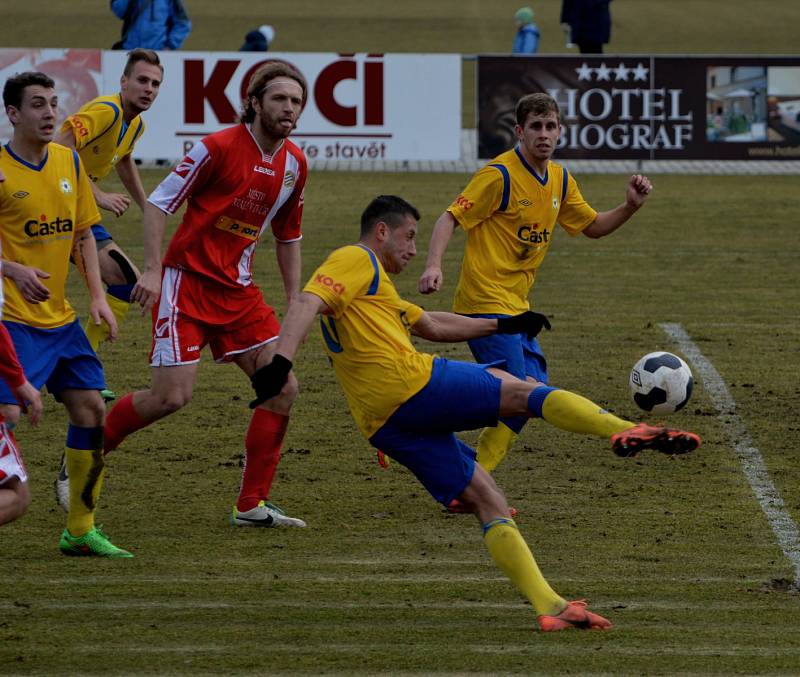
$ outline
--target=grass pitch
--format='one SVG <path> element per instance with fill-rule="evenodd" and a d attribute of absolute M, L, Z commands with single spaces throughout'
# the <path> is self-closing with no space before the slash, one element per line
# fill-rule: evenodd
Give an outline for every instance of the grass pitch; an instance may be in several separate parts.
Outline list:
<path fill-rule="evenodd" d="M 718 415 L 701 383 L 687 408 L 669 421 L 699 431 L 706 444 L 689 458 L 616 459 L 605 443 L 531 423 L 495 476 L 521 514 L 518 521 L 549 581 L 565 596 L 585 596 L 617 625 L 613 633 L 534 634 L 533 612 L 491 563 L 473 517 L 445 515 L 401 467 L 381 470 L 353 424 L 316 336 L 298 357 L 300 393 L 272 497 L 310 525 L 302 531 L 232 530 L 225 521 L 238 489 L 250 386 L 235 367 L 213 365 L 205 354 L 193 403 L 174 416 L 136 435 L 112 455 L 99 515 L 115 542 L 136 552 L 134 560 L 110 562 L 63 559 L 56 550 L 63 519 L 51 494 L 67 421 L 50 397 L 41 429 L 20 425 L 19 439 L 30 470 L 34 502 L 25 518 L 0 530 L 0 575 L 6 583 L 0 606 L 0 674 L 664 674 L 798 674 L 798 596 L 786 592 L 792 571 L 746 481 L 726 434 L 727 417 Z M 676 350 L 658 324 L 679 321 L 721 373 L 795 523 L 800 517 L 797 373 L 800 359 L 796 177 L 655 177 L 656 189 L 645 209 L 613 236 L 597 242 L 558 233 L 534 293 L 535 306 L 551 316 L 555 329 L 542 338 L 555 383 L 580 392 L 621 415 L 638 417 L 626 387 L 627 372 L 640 355 L 655 349 Z M 274 50 L 505 52 L 512 42 L 514 2 L 336 3 L 185 0 L 195 24 L 186 49 L 237 49 L 247 29 L 269 22 L 278 29 Z M 614 0 L 611 53 L 797 53 L 796 30 L 800 7 L 794 0 L 734 4 L 717 0 Z M 333 247 L 355 240 L 360 210 L 378 192 L 403 194 L 422 210 L 420 256 L 397 281 L 401 294 L 432 309 L 449 308 L 462 244 L 456 237 L 447 256 L 446 290 L 424 299 L 415 292 L 432 223 L 469 177 L 457 175 L 315 173 L 308 186 L 303 248 L 306 276 Z M 3 10 L 13 46 L 108 47 L 120 29 L 105 4 L 29 1 Z M 148 385 L 149 322 L 131 315 L 118 342 L 101 350 L 110 385 L 120 393 Z M 625 176 L 592 176 L 581 180 L 584 195 L 601 210 L 620 202 Z M 564 53 L 556 0 L 540 0 L 534 5 L 543 35 L 542 52 Z M 140 216 L 134 211 L 109 227 L 135 260 L 142 261 Z M 258 281 L 280 309 L 282 292 L 268 243 L 257 256 Z M 464 346 L 426 345 L 449 357 L 469 358 Z M 87 305 L 79 281 L 72 280 L 72 299 L 83 314 Z M 145 183 L 153 188 L 161 173 L 146 172 Z"/>
<path fill-rule="evenodd" d="M 796 674 L 800 649 L 796 623 L 800 599 L 785 590 L 793 573 L 754 497 L 726 436 L 726 419 L 717 415 L 701 383 L 687 408 L 669 421 L 700 432 L 706 444 L 690 457 L 617 459 L 604 441 L 561 432 L 539 422 L 529 424 L 496 476 L 520 514 L 519 525 L 553 586 L 567 597 L 585 596 L 617 625 L 612 633 L 535 634 L 533 612 L 490 561 L 473 517 L 445 515 L 401 466 L 382 471 L 354 425 L 316 335 L 296 360 L 301 389 L 272 498 L 309 522 L 308 530 L 233 530 L 226 521 L 238 488 L 250 385 L 235 367 L 216 365 L 204 354 L 194 400 L 185 410 L 135 435 L 111 455 L 99 516 L 115 542 L 137 554 L 129 561 L 85 561 L 60 557 L 56 543 L 64 521 L 51 493 L 66 424 L 63 412 L 48 398 L 45 422 L 36 432 L 23 423 L 18 431 L 35 499 L 27 516 L 0 531 L 0 572 L 9 583 L 0 607 L 0 666 L 14 674 L 70 673 L 205 674 L 398 673 Z M 677 350 L 658 326 L 662 321 L 682 324 L 723 376 L 794 520 L 800 520 L 795 468 L 800 462 L 797 433 L 798 300 L 795 178 L 658 176 L 648 205 L 616 234 L 599 242 L 558 233 L 534 293 L 535 305 L 552 317 L 553 329 L 542 338 L 555 384 L 581 392 L 622 416 L 640 418 L 627 392 L 627 372 L 639 356 L 654 349 Z M 423 213 L 419 245 L 424 253 L 432 222 L 468 177 L 456 175 L 314 173 L 309 179 L 303 247 L 306 277 L 332 248 L 355 240 L 360 210 L 375 193 L 392 192 L 408 197 Z M 148 384 L 149 323 L 132 313 L 118 342 L 101 349 L 110 385 L 120 393 Z M 397 281 L 401 294 L 434 310 L 449 307 L 463 241 L 456 235 L 446 259 L 446 291 L 424 299 L 414 290 L 425 260 L 422 252 Z M 601 209 L 621 201 L 625 176 L 578 176 L 587 199 Z M 271 247 L 264 244 L 256 260 L 259 282 L 280 309 L 282 293 Z M 140 226 L 135 212 L 110 225 L 123 247 L 141 262 Z M 424 345 L 446 356 L 469 359 L 465 346 Z M 86 308 L 79 281 L 72 280 L 73 298 L 81 312 Z M 144 181 L 152 187 L 161 174 L 147 171 Z"/>

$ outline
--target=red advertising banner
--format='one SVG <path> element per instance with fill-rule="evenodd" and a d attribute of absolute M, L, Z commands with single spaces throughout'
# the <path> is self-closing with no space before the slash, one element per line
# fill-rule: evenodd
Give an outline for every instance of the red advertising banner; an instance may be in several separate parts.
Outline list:
<path fill-rule="evenodd" d="M 477 72 L 478 150 L 479 158 L 491 158 L 516 144 L 514 110 L 517 99 L 531 92 L 547 92 L 557 100 L 561 109 L 563 130 L 558 149 L 559 158 L 608 159 L 800 159 L 800 57 L 711 56 L 683 57 L 583 55 L 579 56 L 479 56 Z"/>

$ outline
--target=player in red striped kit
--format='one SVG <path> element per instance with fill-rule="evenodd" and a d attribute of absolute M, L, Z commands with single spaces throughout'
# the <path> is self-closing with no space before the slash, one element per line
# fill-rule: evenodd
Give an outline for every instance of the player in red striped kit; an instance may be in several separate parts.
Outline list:
<path fill-rule="evenodd" d="M 287 138 L 295 127 L 308 97 L 305 78 L 290 64 L 274 60 L 255 72 L 248 87 L 248 100 L 240 124 L 202 139 L 149 197 L 145 210 L 145 269 L 131 296 L 146 309 L 154 305 L 151 389 L 126 395 L 110 412 L 106 426 L 106 452 L 115 448 L 131 433 L 182 408 L 191 400 L 201 349 L 208 344 L 216 361 L 236 363 L 249 377 L 271 360 L 281 325 L 251 278 L 255 247 L 268 228 L 276 239 L 276 255 L 288 304 L 299 294 L 301 222 L 307 167 L 303 152 Z M 246 458 L 240 494 L 230 519 L 235 526 L 306 526 L 302 520 L 290 517 L 268 501 L 292 404 L 297 394 L 297 384 L 293 377 L 280 397 L 256 407 L 245 438 Z M 185 201 L 188 207 L 162 261 L 161 251 L 167 215 L 174 214 Z"/>

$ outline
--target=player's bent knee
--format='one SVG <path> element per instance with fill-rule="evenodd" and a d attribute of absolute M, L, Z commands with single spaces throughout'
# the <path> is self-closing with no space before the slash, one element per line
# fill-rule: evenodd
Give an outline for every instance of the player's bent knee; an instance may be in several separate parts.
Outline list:
<path fill-rule="evenodd" d="M 166 415 L 174 413 L 186 406 L 192 400 L 192 394 L 190 393 L 174 392 L 161 397 L 159 403 L 162 413 Z"/>

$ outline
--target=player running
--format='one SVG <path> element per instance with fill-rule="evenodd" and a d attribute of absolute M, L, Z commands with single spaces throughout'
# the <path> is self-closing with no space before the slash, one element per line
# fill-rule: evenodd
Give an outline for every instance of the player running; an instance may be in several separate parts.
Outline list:
<path fill-rule="evenodd" d="M 425 294 L 439 291 L 443 284 L 442 258 L 456 226 L 468 232 L 461 271 L 452 311 L 472 317 L 502 318 L 529 310 L 528 296 L 549 247 L 557 223 L 573 237 L 581 233 L 590 238 L 605 237 L 625 223 L 644 203 L 653 187 L 647 177 L 635 174 L 628 183 L 625 202 L 607 212 L 598 212 L 586 203 L 573 176 L 551 159 L 561 132 L 559 104 L 547 94 L 539 93 L 521 97 L 516 108 L 518 146 L 494 159 L 475 174 L 464 190 L 437 220 L 430 241 L 426 268 L 419 281 L 419 290 Z M 535 415 L 551 424 L 568 431 L 613 437 L 615 449 L 635 448 L 658 433 L 646 425 L 623 433 L 617 420 L 607 417 L 600 407 L 582 397 L 557 389 L 537 388 L 541 399 Z M 484 336 L 467 341 L 476 362 L 485 363 L 503 360 L 509 373 L 540 386 L 548 383 L 547 363 L 537 339 L 520 334 Z M 478 462 L 490 473 L 502 460 L 526 422 L 527 417 L 502 417 L 497 425 L 481 432 L 477 448 Z M 461 511 L 456 502 L 452 511 Z"/>
<path fill-rule="evenodd" d="M 91 323 L 108 322 L 113 339 L 117 324 L 104 296 L 91 225 L 98 222 L 99 216 L 88 178 L 77 153 L 53 142 L 58 105 L 53 80 L 43 73 L 26 72 L 7 79 L 2 93 L 6 112 L 13 126 L 13 136 L 0 157 L 0 169 L 7 179 L 0 186 L 0 216 L 6 300 L 4 321 L 26 374 L 36 390 L 44 386 L 66 407 L 69 418 L 65 455 L 71 479 L 67 524 L 58 546 L 65 555 L 112 557 L 133 557 L 130 553 L 113 545 L 94 525 L 94 516 L 104 471 L 102 447 L 105 406 L 99 391 L 105 387 L 104 372 L 64 293 L 71 255 L 89 290 Z M 0 414 L 12 425 L 18 422 L 21 410 L 16 394 L 0 381 Z"/>
<path fill-rule="evenodd" d="M 523 334 L 532 339 L 548 323 L 546 316 L 529 311 L 500 318 L 472 318 L 445 312 L 429 312 L 400 298 L 388 275 L 401 273 L 416 252 L 417 209 L 394 195 L 375 198 L 362 214 L 360 242 L 335 250 L 311 277 L 297 301 L 290 306 L 271 363 L 255 372 L 251 380 L 257 395 L 252 407 L 279 393 L 281 398 L 296 388 L 290 377 L 293 358 L 319 313 L 324 343 L 359 429 L 373 446 L 409 468 L 435 499 L 447 506 L 456 498 L 475 513 L 483 529 L 485 545 L 498 566 L 532 603 L 543 632 L 574 628 L 611 629 L 612 623 L 587 609 L 583 601 L 567 602 L 548 585 L 510 515 L 505 497 L 486 470 L 475 462 L 475 452 L 452 433 L 496 424 L 499 416 L 540 417 L 543 396 L 556 391 L 542 384 L 521 380 L 491 365 L 456 362 L 415 351 L 408 332 L 431 341 L 452 342 L 488 336 Z M 639 438 L 636 451 L 649 447 L 668 454 L 689 452 L 701 443 L 694 433 L 653 427 L 653 438 Z M 629 432 L 637 428 L 634 424 L 605 413 L 608 428 Z M 615 443 L 614 450 L 622 456 L 633 455 L 631 448 Z"/>
<path fill-rule="evenodd" d="M 274 60 L 256 71 L 249 84 L 247 106 L 239 125 L 208 136 L 194 146 L 186 157 L 151 195 L 145 209 L 145 269 L 131 297 L 148 309 L 159 298 L 154 310 L 153 345 L 150 360 L 153 375 L 150 389 L 124 396 L 109 413 L 106 429 L 106 451 L 114 450 L 128 435 L 184 407 L 191 399 L 201 350 L 208 343 L 217 362 L 233 362 L 249 376 L 270 360 L 281 325 L 251 277 L 256 245 L 269 227 L 276 241 L 276 255 L 288 303 L 299 293 L 301 222 L 307 167 L 303 152 L 288 139 L 308 99 L 305 78 L 290 64 Z M 302 520 L 288 516 L 268 501 L 293 401 L 297 393 L 296 385 L 282 397 L 255 409 L 245 440 L 246 455 L 241 490 L 230 521 L 237 526 L 306 526 Z M 167 215 L 175 213 L 185 201 L 189 205 L 171 242 L 162 263 L 161 250 Z"/>

